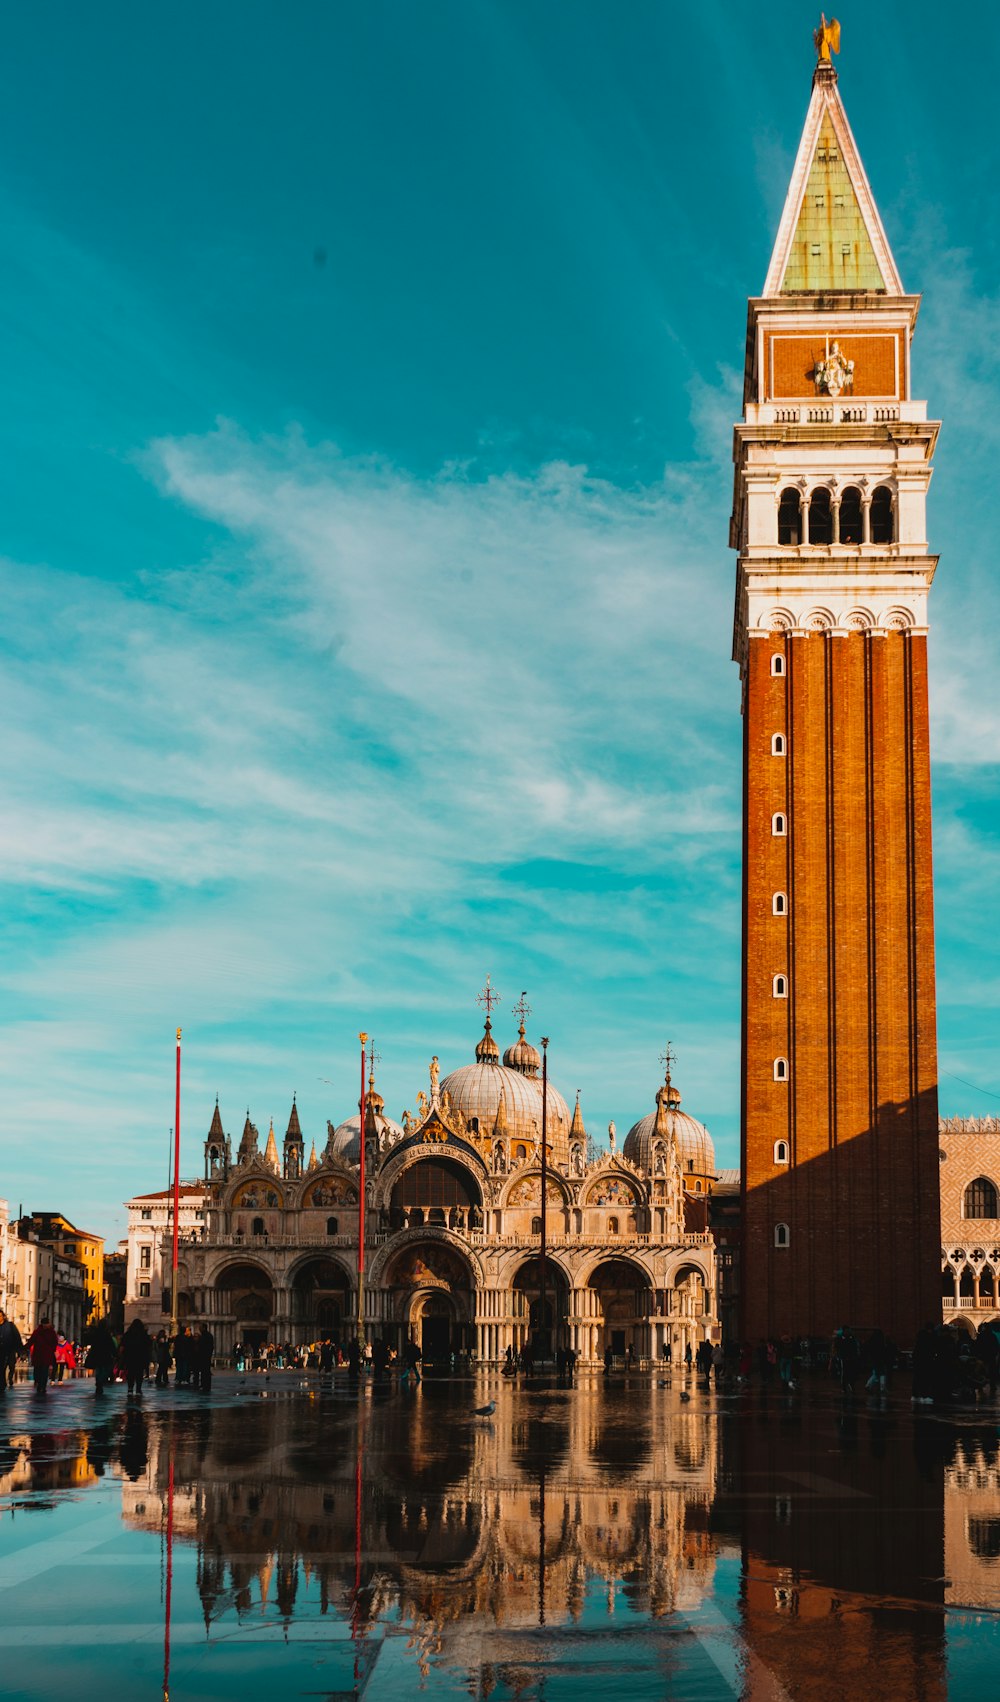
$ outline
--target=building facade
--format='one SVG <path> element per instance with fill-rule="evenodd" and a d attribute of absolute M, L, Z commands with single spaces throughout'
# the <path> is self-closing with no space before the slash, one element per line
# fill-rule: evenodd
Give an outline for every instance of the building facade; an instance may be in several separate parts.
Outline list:
<path fill-rule="evenodd" d="M 123 1294 L 121 1301 L 123 1319 L 126 1326 L 138 1317 L 154 1334 L 169 1320 L 171 1308 L 170 1294 L 172 1267 L 173 1189 L 164 1189 L 152 1193 L 137 1195 L 125 1202 L 128 1215 L 125 1245 Z M 179 1190 L 178 1233 L 189 1241 L 203 1233 L 206 1221 L 207 1191 L 201 1183 L 181 1183 Z"/>
<path fill-rule="evenodd" d="M 808 113 L 764 290 L 749 303 L 743 418 L 735 428 L 735 490 L 730 542 L 738 553 L 734 654 L 741 670 L 744 731 L 743 1207 L 742 1334 L 752 1339 L 781 1332 L 827 1335 L 841 1322 L 884 1327 L 903 1345 L 936 1309 L 939 1207 L 927 669 L 928 595 L 937 560 L 928 552 L 925 504 L 938 428 L 910 390 L 910 348 L 920 300 L 904 291 L 845 113 L 828 53 L 816 67 Z"/>
<path fill-rule="evenodd" d="M 101 1236 L 75 1227 L 65 1215 L 59 1212 L 42 1211 L 31 1214 L 39 1240 L 48 1246 L 58 1258 L 76 1261 L 82 1265 L 84 1273 L 84 1318 L 92 1321 L 102 1315 L 104 1303 L 104 1242 Z"/>
<path fill-rule="evenodd" d="M 655 1108 L 631 1128 L 620 1151 L 612 1124 L 610 1151 L 591 1159 L 578 1099 L 573 1112 L 551 1082 L 547 1094 L 546 1265 L 540 1271 L 542 1096 L 539 1055 L 521 1030 L 502 1060 L 488 1020 L 473 1061 L 441 1079 L 437 1057 L 431 1061 L 428 1090 L 394 1123 L 373 1085 L 368 1089 L 365 1119 L 366 1225 L 365 1330 L 399 1350 L 414 1340 L 429 1360 L 463 1353 L 491 1363 L 525 1347 L 573 1348 L 583 1363 L 600 1363 L 606 1352 L 648 1361 L 717 1335 L 714 1251 L 702 1204 L 714 1181 L 715 1155 L 707 1129 L 685 1113 L 669 1076 L 655 1096 Z M 222 1353 L 238 1342 L 349 1340 L 357 1325 L 360 1140 L 358 1115 L 328 1126 L 325 1146 L 307 1157 L 298 1111 L 294 1102 L 280 1153 L 272 1124 L 263 1152 L 249 1115 L 235 1157 L 217 1106 L 206 1142 L 207 1224 L 183 1239 L 182 1315 L 209 1322 Z"/>
<path fill-rule="evenodd" d="M 973 1333 L 982 1322 L 995 1320 L 1000 1314 L 1000 1117 L 954 1117 L 941 1120 L 939 1128 L 941 1195 L 941 1264 L 942 1302 L 945 1321 L 958 1323 Z"/>

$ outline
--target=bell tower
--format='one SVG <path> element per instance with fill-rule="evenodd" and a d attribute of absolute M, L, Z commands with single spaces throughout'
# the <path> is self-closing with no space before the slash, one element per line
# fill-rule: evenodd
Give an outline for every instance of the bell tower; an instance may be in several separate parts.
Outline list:
<path fill-rule="evenodd" d="M 839 1323 L 882 1327 L 902 1346 L 940 1310 L 937 1097 L 927 677 L 928 596 L 938 558 L 928 552 L 925 509 L 938 426 L 911 393 L 910 349 L 920 301 L 903 288 L 842 103 L 829 50 L 840 46 L 827 25 L 815 35 L 818 54 L 809 108 L 763 293 L 749 302 L 743 417 L 734 429 L 735 490 L 730 542 L 738 553 L 733 655 L 741 671 L 744 730 L 742 1187 L 744 1220 L 743 1335 L 750 1341 L 775 1333 L 828 1335 Z"/>

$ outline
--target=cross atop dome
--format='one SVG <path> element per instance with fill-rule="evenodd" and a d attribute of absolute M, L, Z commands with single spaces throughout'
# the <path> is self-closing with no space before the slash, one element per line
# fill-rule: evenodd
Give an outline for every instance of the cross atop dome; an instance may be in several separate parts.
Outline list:
<path fill-rule="evenodd" d="M 478 994 L 476 1002 L 487 1011 L 487 1025 L 490 1026 L 492 1008 L 500 1002 L 501 995 L 491 986 L 491 976 L 488 972 L 484 989 Z"/>

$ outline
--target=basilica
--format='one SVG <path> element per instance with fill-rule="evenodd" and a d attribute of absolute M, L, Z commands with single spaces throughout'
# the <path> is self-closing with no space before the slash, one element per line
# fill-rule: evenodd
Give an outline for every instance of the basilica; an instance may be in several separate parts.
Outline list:
<path fill-rule="evenodd" d="M 363 1307 L 366 1334 L 401 1352 L 413 1341 L 430 1362 L 462 1357 L 497 1364 L 511 1352 L 574 1350 L 581 1364 L 601 1363 L 607 1352 L 638 1362 L 675 1357 L 718 1335 L 714 1250 L 705 1208 L 716 1176 L 713 1144 L 706 1127 L 684 1112 L 668 1068 L 651 1110 L 630 1129 L 619 1150 L 614 1124 L 609 1126 L 609 1149 L 594 1157 L 577 1098 L 573 1111 L 550 1080 L 545 1087 L 546 1200 L 542 1203 L 543 1086 L 540 1055 L 521 1029 L 501 1058 L 489 1015 L 471 1061 L 442 1077 L 436 1055 L 431 1061 L 427 1091 L 394 1123 L 371 1078 L 365 1096 L 363 1169 L 359 1114 L 328 1127 L 325 1145 L 308 1151 L 294 1099 L 280 1151 L 272 1122 L 263 1150 L 249 1112 L 235 1156 L 217 1104 L 205 1144 L 205 1222 L 183 1235 L 179 1272 L 181 1317 L 207 1322 L 223 1355 L 238 1342 L 311 1342 L 328 1335 L 345 1343 L 355 1333 L 358 1317 L 359 1222 L 364 1216 Z M 540 1259 L 543 1209 L 546 1247 L 543 1272 Z M 358 1209 L 363 1174 L 366 1210 Z"/>

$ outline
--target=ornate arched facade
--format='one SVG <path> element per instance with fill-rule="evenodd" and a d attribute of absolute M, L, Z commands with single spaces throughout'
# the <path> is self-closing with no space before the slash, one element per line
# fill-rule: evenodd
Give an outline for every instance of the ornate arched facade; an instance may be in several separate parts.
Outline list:
<path fill-rule="evenodd" d="M 655 1111 L 635 1125 L 618 1151 L 611 1125 L 611 1151 L 591 1159 L 578 1101 L 574 1112 L 549 1083 L 546 1111 L 546 1268 L 540 1266 L 542 1105 L 537 1053 L 522 1033 L 501 1062 L 488 1022 L 475 1061 L 441 1080 L 434 1058 L 429 1089 L 396 1125 L 385 1117 L 381 1096 L 369 1090 L 365 1122 L 365 1328 L 399 1350 L 414 1339 L 431 1360 L 462 1354 L 492 1363 L 542 1340 L 575 1351 L 581 1363 L 600 1363 L 606 1352 L 658 1360 L 668 1342 L 675 1356 L 717 1334 L 713 1241 L 691 1210 L 714 1177 L 714 1156 L 707 1129 L 679 1110 L 680 1098 L 668 1082 L 657 1094 Z M 360 1150 L 358 1117 L 329 1128 L 325 1147 L 308 1158 L 294 1102 L 281 1158 L 272 1126 L 263 1154 L 249 1114 L 234 1162 L 217 1107 L 206 1144 L 207 1225 L 184 1246 L 183 1279 L 193 1318 L 207 1318 L 222 1353 L 238 1341 L 348 1341 L 357 1323 Z"/>

